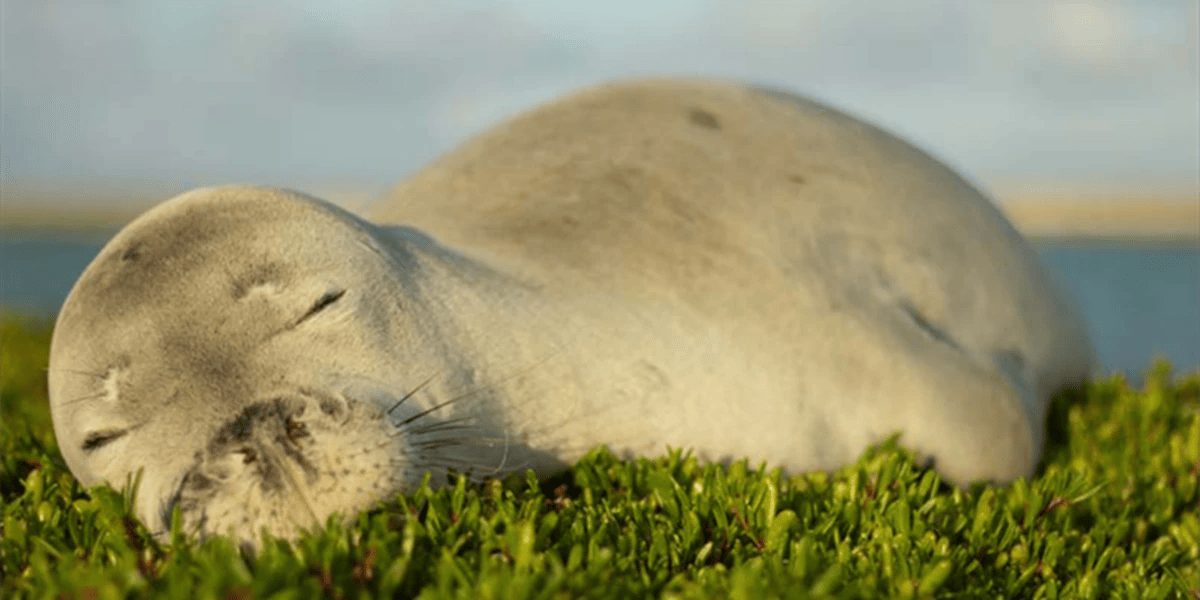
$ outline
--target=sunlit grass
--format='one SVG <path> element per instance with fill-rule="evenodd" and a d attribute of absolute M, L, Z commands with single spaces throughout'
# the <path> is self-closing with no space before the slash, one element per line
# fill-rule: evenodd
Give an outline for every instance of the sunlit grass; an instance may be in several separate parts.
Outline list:
<path fill-rule="evenodd" d="M 838 472 L 785 477 L 764 467 L 703 465 L 683 454 L 626 463 L 598 449 L 562 476 L 541 483 L 530 477 L 434 490 L 424 487 L 361 515 L 348 527 L 332 523 L 293 545 L 270 540 L 258 554 L 249 554 L 223 539 L 192 543 L 178 531 L 165 544 L 152 539 L 130 512 L 127 492 L 79 487 L 59 456 L 46 406 L 45 370 L 50 324 L 9 317 L 2 319 L 0 490 L 3 500 L 0 540 L 0 596 L 229 598 L 406 596 L 480 598 L 668 597 L 689 598 L 835 597 L 1186 598 L 1200 594 L 1200 528 L 1198 492 L 1200 465 L 1200 376 L 1172 379 L 1164 364 L 1147 374 L 1144 390 L 1129 390 L 1119 377 L 1093 383 L 1080 393 L 1061 397 L 1052 410 L 1046 459 L 1034 480 L 960 490 L 943 484 L 935 472 L 918 468 L 903 450 L 888 443 Z"/>

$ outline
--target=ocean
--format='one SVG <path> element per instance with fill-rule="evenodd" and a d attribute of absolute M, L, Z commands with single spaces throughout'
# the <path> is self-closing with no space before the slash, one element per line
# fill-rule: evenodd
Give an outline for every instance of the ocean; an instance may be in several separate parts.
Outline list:
<path fill-rule="evenodd" d="M 1033 242 L 1046 264 L 1076 296 L 1088 321 L 1099 356 L 1098 376 L 1120 371 L 1135 382 L 1157 356 L 1170 360 L 1177 373 L 1200 371 L 1200 245 L 1195 242 L 1132 243 L 1085 240 Z M 73 283 L 108 238 L 108 234 L 86 234 L 37 231 L 5 231 L 0 244 L 0 306 L 7 310 L 48 318 L 56 315 Z"/>

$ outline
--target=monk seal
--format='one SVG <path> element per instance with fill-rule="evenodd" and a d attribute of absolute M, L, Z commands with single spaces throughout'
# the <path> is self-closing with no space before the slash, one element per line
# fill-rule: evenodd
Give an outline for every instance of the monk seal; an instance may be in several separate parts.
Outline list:
<path fill-rule="evenodd" d="M 136 510 L 154 532 L 168 531 L 175 506 L 190 529 L 254 540 L 263 528 L 287 538 L 335 513 L 350 514 L 417 483 L 428 472 L 439 482 L 452 470 L 480 478 L 526 469 L 554 473 L 600 443 L 623 455 L 658 454 L 668 446 L 690 449 L 704 460 L 762 460 L 791 472 L 837 468 L 893 432 L 954 483 L 1030 476 L 1040 455 L 1048 398 L 1087 377 L 1093 351 L 1079 313 L 1027 244 L 980 192 L 937 160 L 870 124 L 792 94 L 718 81 L 650 80 L 616 83 L 580 92 L 511 119 L 451 152 L 401 183 L 360 217 L 299 192 L 247 186 L 200 189 L 172 199 L 136 219 L 110 241 L 80 277 L 61 311 L 52 340 L 49 386 L 56 435 L 67 463 L 80 482 L 121 484 L 140 471 Z"/>

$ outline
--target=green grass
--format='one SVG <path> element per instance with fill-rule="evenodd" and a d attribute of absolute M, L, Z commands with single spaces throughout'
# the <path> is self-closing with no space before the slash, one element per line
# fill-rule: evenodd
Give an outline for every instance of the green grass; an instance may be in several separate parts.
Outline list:
<path fill-rule="evenodd" d="M 50 324 L 3 318 L 2 389 L 0 588 L 1 597 L 77 597 L 270 598 L 410 596 L 475 598 L 670 597 L 770 597 L 1200 598 L 1200 529 L 1198 487 L 1200 464 L 1200 376 L 1172 379 L 1164 364 L 1148 373 L 1143 391 L 1130 390 L 1119 377 L 1090 384 L 1085 391 L 1058 399 L 1052 410 L 1046 459 L 1034 480 L 960 490 L 943 484 L 935 472 L 918 468 L 904 451 L 888 443 L 836 473 L 786 477 L 765 467 L 704 465 L 678 452 L 654 460 L 623 461 L 595 450 L 566 474 L 545 482 L 521 477 L 479 485 L 462 483 L 437 491 L 424 487 L 361 515 L 348 527 L 332 524 L 292 545 L 270 540 L 257 555 L 247 554 L 222 538 L 194 544 L 177 532 L 168 543 L 155 542 L 129 512 L 129 494 L 106 488 L 85 490 L 76 483 L 58 454 L 46 405 L 45 368 Z"/>

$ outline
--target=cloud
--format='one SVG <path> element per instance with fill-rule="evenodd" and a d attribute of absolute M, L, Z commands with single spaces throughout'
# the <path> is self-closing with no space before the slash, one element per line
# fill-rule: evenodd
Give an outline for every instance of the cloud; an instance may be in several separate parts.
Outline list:
<path fill-rule="evenodd" d="M 331 181 L 376 189 L 443 151 L 463 137 L 530 105 L 580 86 L 626 75 L 680 73 L 736 77 L 805 91 L 897 130 L 972 173 L 994 178 L 1195 176 L 1198 121 L 1197 6 L 1194 2 L 999 2 L 826 0 L 790 3 L 767 0 L 687 0 L 548 3 L 530 0 L 421 2 L 363 1 L 331 7 L 327 2 L 203 3 L 58 1 L 4 3 L 0 85 L 6 180 L 168 180 L 195 183 L 242 181 L 295 185 Z"/>

